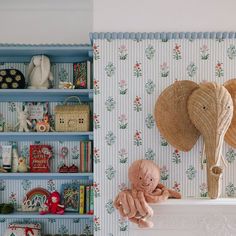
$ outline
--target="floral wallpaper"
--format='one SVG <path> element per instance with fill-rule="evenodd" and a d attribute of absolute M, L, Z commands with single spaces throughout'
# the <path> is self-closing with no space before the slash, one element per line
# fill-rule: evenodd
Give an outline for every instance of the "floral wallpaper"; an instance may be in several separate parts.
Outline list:
<path fill-rule="evenodd" d="M 183 197 L 207 197 L 206 170 L 206 161 L 202 155 L 203 143 L 201 138 L 190 152 L 182 152 L 172 147 L 160 134 L 156 127 L 153 112 L 156 100 L 162 91 L 176 80 L 192 80 L 197 82 L 208 81 L 214 81 L 221 83 L 236 77 L 236 39 L 187 39 L 155 40 L 147 39 L 143 40 L 123 39 L 95 39 L 93 43 L 94 55 L 94 89 L 95 93 L 94 102 L 94 126 L 95 132 L 94 137 L 95 145 L 94 150 L 95 172 L 95 212 L 96 216 L 94 222 L 95 235 L 104 236 L 129 235 L 127 221 L 119 216 L 113 205 L 113 201 L 118 192 L 129 187 L 127 172 L 129 166 L 134 160 L 143 158 L 153 160 L 161 167 L 161 183 L 182 193 Z M 223 190 L 222 197 L 236 197 L 236 182 L 235 178 L 236 168 L 236 150 L 225 144 L 223 148 L 223 155 L 227 163 L 223 177 Z"/>

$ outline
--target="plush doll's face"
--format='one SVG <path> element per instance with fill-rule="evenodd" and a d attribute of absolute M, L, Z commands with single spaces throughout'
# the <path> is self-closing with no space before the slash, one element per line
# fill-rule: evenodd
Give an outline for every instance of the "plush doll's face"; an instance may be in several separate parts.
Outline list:
<path fill-rule="evenodd" d="M 60 194 L 59 193 L 55 191 L 55 193 L 54 191 L 51 195 L 51 202 L 54 203 L 59 203 L 60 201 Z"/>
<path fill-rule="evenodd" d="M 134 162 L 133 163 L 129 168 L 128 175 L 129 179 L 132 184 L 133 188 L 134 188 L 139 191 L 147 192 L 148 193 L 152 193 L 156 188 L 159 182 L 160 178 L 160 170 L 158 166 L 153 162 L 149 160 L 139 160 Z"/>
<path fill-rule="evenodd" d="M 22 166 L 26 164 L 26 162 L 25 158 L 21 157 L 20 157 L 18 161 L 18 165 L 22 165 Z"/>

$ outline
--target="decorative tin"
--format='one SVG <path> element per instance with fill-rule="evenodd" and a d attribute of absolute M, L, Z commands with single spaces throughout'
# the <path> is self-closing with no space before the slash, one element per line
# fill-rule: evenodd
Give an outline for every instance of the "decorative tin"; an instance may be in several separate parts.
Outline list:
<path fill-rule="evenodd" d="M 25 80 L 24 76 L 21 71 L 14 69 L 1 69 L 0 72 L 0 89 L 24 89 L 26 84 L 25 85 Z"/>

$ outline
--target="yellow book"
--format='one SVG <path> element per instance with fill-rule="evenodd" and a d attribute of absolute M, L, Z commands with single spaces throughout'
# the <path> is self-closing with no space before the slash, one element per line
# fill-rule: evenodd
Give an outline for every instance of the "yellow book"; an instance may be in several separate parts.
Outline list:
<path fill-rule="evenodd" d="M 79 210 L 79 214 L 84 214 L 85 212 L 85 187 L 84 185 L 80 185 L 80 201 Z"/>

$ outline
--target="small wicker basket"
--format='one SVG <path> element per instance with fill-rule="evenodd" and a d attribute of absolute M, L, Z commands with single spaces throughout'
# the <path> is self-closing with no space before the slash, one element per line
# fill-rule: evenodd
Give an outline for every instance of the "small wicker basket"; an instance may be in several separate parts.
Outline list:
<path fill-rule="evenodd" d="M 72 97 L 69 97 L 65 100 L 63 105 L 57 105 L 55 108 L 55 130 L 61 132 L 76 132 L 81 131 L 79 132 L 85 131 L 89 131 L 90 117 L 90 112 L 89 105 L 83 104 L 81 104 L 81 102 L 79 98 L 75 96 L 70 96 Z M 68 104 L 68 101 L 72 99 L 76 99 L 77 100 L 79 104 Z"/>

